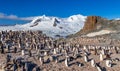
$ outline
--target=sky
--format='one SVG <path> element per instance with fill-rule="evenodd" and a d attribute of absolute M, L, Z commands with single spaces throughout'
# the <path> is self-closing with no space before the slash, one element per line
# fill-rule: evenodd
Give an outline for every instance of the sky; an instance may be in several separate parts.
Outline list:
<path fill-rule="evenodd" d="M 45 15 L 48 16 L 54 16 L 63 18 L 68 17 L 72 15 L 80 14 L 86 16 L 96 15 L 97 16 L 101 16 L 105 18 L 112 19 L 116 18 L 120 18 L 120 0 L 0 0 L 0 25 L 6 25 L 23 24 L 31 21 L 32 17 L 37 16 Z"/>

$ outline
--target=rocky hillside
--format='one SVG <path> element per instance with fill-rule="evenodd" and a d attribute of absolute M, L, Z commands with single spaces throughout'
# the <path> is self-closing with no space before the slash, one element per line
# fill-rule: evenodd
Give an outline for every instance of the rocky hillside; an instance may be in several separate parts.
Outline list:
<path fill-rule="evenodd" d="M 93 33 L 91 34 L 95 33 L 96 34 L 97 32 L 98 36 L 100 34 L 107 34 L 105 33 L 109 34 L 107 33 L 113 33 L 113 31 L 116 31 L 117 33 L 120 32 L 120 20 L 110 20 L 103 18 L 99 16 L 88 16 L 85 22 L 84 26 L 80 31 L 73 35 L 71 36 L 75 36 L 73 37 L 78 36 L 90 34 Z M 101 33 L 98 33 L 99 32 Z"/>
<path fill-rule="evenodd" d="M 95 31 L 99 30 L 103 28 L 109 23 L 108 20 L 99 16 L 88 16 L 84 25 L 83 30 L 82 28 L 79 32 L 75 33 L 78 35 L 85 34 Z"/>

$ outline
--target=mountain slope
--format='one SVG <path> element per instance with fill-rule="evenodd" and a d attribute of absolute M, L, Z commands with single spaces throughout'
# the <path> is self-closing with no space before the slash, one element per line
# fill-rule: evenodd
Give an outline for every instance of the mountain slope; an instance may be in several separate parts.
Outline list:
<path fill-rule="evenodd" d="M 64 37 L 68 35 L 73 34 L 77 32 L 83 27 L 86 17 L 87 16 L 83 16 L 79 14 L 80 15 L 74 15 L 67 18 L 50 17 L 44 15 L 42 16 L 35 17 L 32 22 L 25 24 L 21 25 L 9 26 L 5 27 L 1 27 L 0 30 L 16 30 L 14 31 L 19 30 L 40 30 L 44 32 L 42 33 L 48 34 L 46 35 L 54 37 L 57 36 L 62 36 Z"/>
<path fill-rule="evenodd" d="M 102 35 L 108 34 L 112 34 L 115 33 L 113 34 L 120 32 L 120 20 L 110 20 L 97 16 L 88 16 L 85 22 L 84 26 L 80 31 L 73 35 L 71 36 L 83 36 L 92 37 Z"/>
<path fill-rule="evenodd" d="M 39 30 L 46 34 L 47 35 L 53 37 L 65 37 L 69 35 L 72 37 L 81 36 L 88 37 L 100 36 L 108 34 L 112 34 L 113 37 L 114 37 L 113 35 L 120 34 L 119 31 L 120 33 L 120 20 L 118 19 L 109 20 L 101 17 L 99 16 L 83 16 L 79 14 L 78 15 L 74 15 L 67 18 L 51 17 L 43 15 L 43 16 L 34 17 L 33 21 L 32 21 L 29 23 L 23 24 L 23 25 L 7 26 L 0 26 L 0 31 L 5 30 L 3 31 L 7 30 L 11 30 L 15 31 L 24 30 L 24 31 L 29 30 Z M 120 36 L 115 36 L 118 37 Z M 72 33 L 72 36 L 71 35 Z"/>

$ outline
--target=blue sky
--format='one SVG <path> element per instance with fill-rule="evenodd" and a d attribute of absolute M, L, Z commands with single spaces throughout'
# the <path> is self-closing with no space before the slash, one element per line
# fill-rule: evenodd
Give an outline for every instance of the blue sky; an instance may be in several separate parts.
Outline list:
<path fill-rule="evenodd" d="M 72 15 L 79 14 L 86 15 L 84 16 L 95 15 L 100 16 L 110 19 L 116 18 L 120 18 L 120 0 L 0 0 L 0 25 L 12 25 L 18 23 L 25 23 L 31 20 L 27 19 L 23 19 L 23 18 L 28 17 L 38 16 L 42 15 L 53 16 L 64 17 L 68 17 Z"/>

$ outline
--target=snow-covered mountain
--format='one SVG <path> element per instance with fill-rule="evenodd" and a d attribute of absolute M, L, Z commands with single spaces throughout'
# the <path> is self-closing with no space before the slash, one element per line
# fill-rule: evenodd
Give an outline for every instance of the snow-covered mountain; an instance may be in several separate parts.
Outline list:
<path fill-rule="evenodd" d="M 85 20 L 86 20 L 86 16 L 83 16 L 79 14 L 78 15 L 74 15 L 67 18 L 52 17 L 46 16 L 45 15 L 36 17 L 29 23 L 21 25 L 9 26 L 0 26 L 0 30 L 12 30 L 16 31 L 21 30 L 39 30 L 43 31 L 43 33 L 47 34 L 49 36 L 55 37 L 57 35 L 61 36 L 65 36 L 76 33 L 77 32 L 81 29 L 83 28 Z"/>

